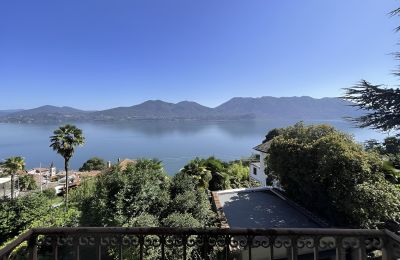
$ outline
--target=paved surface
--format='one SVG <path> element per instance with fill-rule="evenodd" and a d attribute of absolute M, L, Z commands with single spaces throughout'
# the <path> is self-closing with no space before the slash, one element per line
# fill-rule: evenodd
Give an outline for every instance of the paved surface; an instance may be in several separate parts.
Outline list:
<path fill-rule="evenodd" d="M 307 217 L 290 205 L 283 199 L 269 191 L 256 191 L 252 192 L 237 192 L 221 194 L 218 194 L 222 207 L 230 227 L 241 228 L 319 228 L 320 226 L 311 219 Z"/>

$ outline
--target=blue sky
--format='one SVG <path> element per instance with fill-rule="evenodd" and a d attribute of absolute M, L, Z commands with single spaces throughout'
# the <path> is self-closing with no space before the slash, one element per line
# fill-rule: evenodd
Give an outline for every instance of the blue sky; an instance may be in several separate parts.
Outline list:
<path fill-rule="evenodd" d="M 350 86 L 363 78 L 375 83 L 398 84 L 397 79 L 390 74 L 398 65 L 389 54 L 399 49 L 397 44 L 400 34 L 394 33 L 394 28 L 400 24 L 400 18 L 387 16 L 400 2 L 393 0 L 247 0 L 72 0 L 65 1 L 43 0 L 0 1 L 0 109 L 29 108 L 47 104 L 71 106 L 86 109 L 101 109 L 119 106 L 130 106 L 152 98 L 173 102 L 192 100 L 208 106 L 215 106 L 235 96 L 298 96 L 307 95 L 315 97 L 338 96 L 342 94 L 341 88 Z"/>

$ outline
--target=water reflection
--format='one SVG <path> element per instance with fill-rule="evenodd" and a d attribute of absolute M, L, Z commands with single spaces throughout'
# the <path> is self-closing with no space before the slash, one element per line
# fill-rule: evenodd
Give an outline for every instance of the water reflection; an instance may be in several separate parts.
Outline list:
<path fill-rule="evenodd" d="M 170 174 L 177 172 L 183 165 L 196 156 L 205 157 L 212 155 L 227 160 L 231 160 L 250 155 L 253 147 L 261 141 L 266 133 L 273 128 L 290 126 L 298 121 L 293 120 L 269 121 L 181 121 L 139 120 L 138 121 L 119 123 L 77 123 L 78 127 L 83 129 L 87 142 L 85 146 L 77 149 L 76 153 L 71 162 L 73 168 L 79 168 L 89 157 L 98 156 L 107 160 L 116 161 L 118 157 L 125 158 L 136 158 L 145 157 L 161 159 L 164 163 L 165 167 Z M 49 137 L 59 125 L 44 125 L 0 124 L 0 160 L 11 156 L 20 155 L 26 157 L 27 167 L 38 167 L 41 161 L 45 166 L 53 161 L 61 168 L 63 159 L 49 148 Z M 353 128 L 348 122 L 340 121 L 308 121 L 307 123 L 328 123 L 343 131 L 354 134 L 356 140 L 361 141 L 372 138 L 382 139 L 384 135 L 368 129 Z"/>

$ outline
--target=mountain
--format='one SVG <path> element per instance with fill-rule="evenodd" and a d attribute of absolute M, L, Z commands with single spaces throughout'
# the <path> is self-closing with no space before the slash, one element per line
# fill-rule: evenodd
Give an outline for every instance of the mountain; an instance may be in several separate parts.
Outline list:
<path fill-rule="evenodd" d="M 144 119 L 206 119 L 213 116 L 213 109 L 201 105 L 195 102 L 184 101 L 175 104 L 166 102 L 159 100 L 150 100 L 140 104 L 129 107 L 121 107 L 100 111 L 93 113 L 93 118 L 96 120 L 121 120 Z"/>
<path fill-rule="evenodd" d="M 23 111 L 23 109 L 12 109 L 8 110 L 0 110 L 0 117 L 3 116 L 11 114 L 17 112 Z"/>
<path fill-rule="evenodd" d="M 81 120 L 85 118 L 90 113 L 88 112 L 70 107 L 60 107 L 54 106 L 47 105 L 31 109 L 23 110 L 7 114 L 1 117 L 0 116 L 0 121 L 12 122 L 29 123 L 49 123 L 60 122 Z"/>
<path fill-rule="evenodd" d="M 215 108 L 216 113 L 223 115 L 245 115 L 252 114 L 255 118 L 272 119 L 276 119 L 283 118 L 288 119 L 311 120 L 328 120 L 339 119 L 344 117 L 361 115 L 361 112 L 351 106 L 351 103 L 338 98 L 325 98 L 317 99 L 306 96 L 298 97 L 285 97 L 275 98 L 277 97 L 263 96 L 265 97 L 251 98 L 235 97 Z"/>
<path fill-rule="evenodd" d="M 349 116 L 354 117 L 360 116 L 362 113 L 350 105 L 352 104 L 337 98 L 325 98 L 317 99 L 305 96 L 301 97 L 274 97 L 266 96 L 257 98 L 245 97 L 236 97 L 214 108 L 210 108 L 199 104 L 195 102 L 183 101 L 175 104 L 158 100 L 150 100 L 137 105 L 126 107 L 118 107 L 110 109 L 98 111 L 86 111 L 68 107 L 44 106 L 32 109 L 7 113 L 0 117 L 0 122 L 37 123 L 55 123 L 81 121 L 125 121 L 141 119 L 174 120 L 230 120 L 257 119 L 280 120 L 285 119 L 308 120 L 339 120 Z"/>

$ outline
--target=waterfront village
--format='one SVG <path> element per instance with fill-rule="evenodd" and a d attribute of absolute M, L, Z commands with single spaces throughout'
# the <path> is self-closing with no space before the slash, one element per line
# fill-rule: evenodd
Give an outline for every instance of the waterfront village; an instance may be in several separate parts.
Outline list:
<path fill-rule="evenodd" d="M 57 195 L 63 195 L 65 188 L 66 178 L 65 170 L 58 170 L 52 161 L 48 167 L 41 167 L 24 170 L 20 170 L 16 172 L 16 177 L 14 181 L 14 197 L 22 196 L 38 190 L 42 191 L 47 189 L 53 191 Z M 68 178 L 69 180 L 69 188 L 76 188 L 81 184 L 81 180 L 87 178 L 94 177 L 101 173 L 101 170 L 70 170 Z M 0 196 L 7 198 L 11 198 L 12 177 L 6 173 L 0 166 L 0 191 Z M 134 163 L 135 160 L 118 158 L 116 164 L 124 168 L 130 163 Z M 27 185 L 21 181 L 19 181 L 25 177 L 34 182 L 31 186 Z M 112 163 L 108 160 L 107 164 L 107 168 L 111 168 Z"/>

